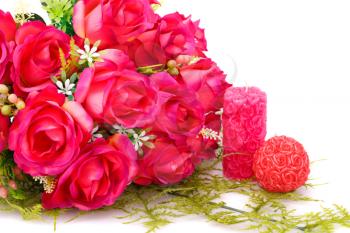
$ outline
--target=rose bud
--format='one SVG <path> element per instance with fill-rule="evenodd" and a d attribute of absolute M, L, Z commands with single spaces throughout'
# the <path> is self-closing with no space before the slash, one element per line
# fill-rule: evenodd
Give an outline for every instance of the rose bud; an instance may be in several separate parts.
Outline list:
<path fill-rule="evenodd" d="M 8 195 L 8 191 L 5 187 L 1 186 L 0 187 L 0 198 L 2 198 L 6 199 Z"/>
<path fill-rule="evenodd" d="M 14 180 L 10 180 L 8 183 L 9 187 L 10 187 L 15 190 L 17 190 L 17 185 L 15 181 Z"/>

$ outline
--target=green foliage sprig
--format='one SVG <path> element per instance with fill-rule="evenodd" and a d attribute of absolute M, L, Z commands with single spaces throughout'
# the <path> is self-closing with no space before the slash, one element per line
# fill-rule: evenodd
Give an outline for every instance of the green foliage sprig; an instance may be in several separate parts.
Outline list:
<path fill-rule="evenodd" d="M 219 161 L 202 164 L 197 170 L 194 175 L 179 184 L 167 187 L 153 186 L 142 187 L 132 184 L 117 201 L 113 206 L 103 208 L 98 211 L 117 211 L 117 219 L 125 219 L 127 223 L 142 222 L 149 232 L 154 232 L 160 228 L 172 222 L 177 218 L 189 215 L 198 215 L 203 216 L 212 221 L 226 225 L 234 225 L 243 226 L 248 229 L 263 233 L 281 233 L 298 231 L 307 233 L 316 232 L 332 233 L 337 225 L 350 227 L 350 214 L 343 206 L 335 205 L 331 208 L 321 207 L 319 211 L 302 214 L 297 214 L 296 210 L 288 208 L 288 202 L 319 201 L 297 192 L 283 194 L 277 193 L 270 193 L 263 190 L 253 181 L 230 181 L 222 177 L 220 168 L 218 168 Z M 8 200 L 0 199 L 0 204 L 8 209 L 19 211 L 27 219 L 37 218 L 44 214 L 54 218 L 54 228 L 56 228 L 56 220 L 62 210 L 43 211 L 40 205 L 40 198 L 34 198 L 29 206 L 18 202 L 14 204 Z M 246 196 L 248 201 L 243 209 L 230 207 L 220 200 L 221 194 L 236 193 Z M 83 215 L 94 213 L 94 211 L 86 212 L 82 211 L 68 221 L 70 222 Z"/>
<path fill-rule="evenodd" d="M 70 35 L 74 35 L 74 32 L 72 22 L 73 9 L 74 5 L 76 2 L 76 0 L 41 0 L 42 5 L 45 10 L 46 10 L 53 25 L 58 28 Z"/>
<path fill-rule="evenodd" d="M 126 213 L 121 218 L 133 219 L 127 223 L 141 221 L 146 226 L 149 232 L 153 232 L 163 226 L 172 222 L 175 218 L 187 215 L 200 215 L 204 216 L 209 220 L 228 225 L 247 223 L 247 228 L 261 232 L 271 233 L 276 232 L 291 232 L 295 230 L 307 232 L 333 232 L 334 226 L 338 224 L 343 226 L 350 227 L 350 214 L 346 209 L 336 204 L 333 208 L 323 208 L 318 212 L 313 212 L 301 215 L 297 215 L 293 209 L 288 209 L 286 202 L 291 201 L 318 201 L 296 192 L 284 194 L 274 193 L 267 192 L 258 187 L 256 183 L 252 181 L 246 181 L 242 182 L 225 180 L 220 173 L 220 169 L 216 167 L 217 162 L 214 163 L 201 167 L 193 176 L 180 184 L 169 187 L 163 187 L 153 186 L 145 187 L 131 186 L 113 207 Z M 226 206 L 224 202 L 219 201 L 220 196 L 226 193 L 235 193 L 242 194 L 248 197 L 245 210 L 238 209 Z"/>
<path fill-rule="evenodd" d="M 41 192 L 43 191 L 41 186 L 34 181 L 31 177 L 22 173 L 18 174 L 15 173 L 15 163 L 13 159 L 13 152 L 6 150 L 0 154 L 0 185 L 4 187 L 8 190 L 8 195 L 6 199 L 0 197 L 0 210 L 15 211 L 20 213 L 24 219 L 40 219 L 43 212 L 40 199 Z M 16 188 L 11 187 L 9 184 L 10 181 L 16 183 Z"/>

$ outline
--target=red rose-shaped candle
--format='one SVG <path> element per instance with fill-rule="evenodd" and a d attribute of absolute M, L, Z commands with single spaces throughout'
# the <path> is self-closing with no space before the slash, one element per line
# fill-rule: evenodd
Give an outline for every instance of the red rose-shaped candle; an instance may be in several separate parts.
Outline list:
<path fill-rule="evenodd" d="M 256 87 L 232 87 L 226 90 L 224 98 L 223 129 L 223 134 L 224 156 L 223 161 L 224 175 L 229 178 L 234 179 L 242 179 L 249 178 L 253 175 L 252 168 L 253 155 L 258 148 L 263 144 L 266 134 L 266 103 L 267 101 L 266 94 Z"/>
<path fill-rule="evenodd" d="M 273 192 L 290 192 L 304 185 L 308 177 L 310 171 L 309 166 L 309 159 L 307 154 L 302 145 L 294 139 L 284 136 L 277 136 L 266 141 L 262 147 L 258 149 L 254 156 L 253 169 L 257 180 L 260 185 L 261 186 L 268 191 Z"/>

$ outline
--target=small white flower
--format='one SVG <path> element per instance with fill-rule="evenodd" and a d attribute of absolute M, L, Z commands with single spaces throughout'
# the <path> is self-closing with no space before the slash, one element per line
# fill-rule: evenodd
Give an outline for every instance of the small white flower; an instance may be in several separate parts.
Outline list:
<path fill-rule="evenodd" d="M 74 83 L 70 83 L 70 80 L 68 79 L 67 78 L 63 85 L 62 81 L 58 81 L 55 83 L 58 88 L 58 93 L 61 93 L 66 95 L 67 96 L 71 96 L 73 94 L 72 91 L 72 90 L 75 86 L 75 84 Z"/>
<path fill-rule="evenodd" d="M 221 141 L 221 135 L 217 132 L 209 128 L 202 128 L 200 132 L 200 134 L 204 139 L 208 139 L 217 141 Z"/>
<path fill-rule="evenodd" d="M 125 128 L 122 126 L 118 124 L 116 124 L 112 126 L 118 133 L 127 135 L 132 134 L 136 133 L 135 132 L 133 129 L 129 129 Z"/>
<path fill-rule="evenodd" d="M 80 59 L 81 61 L 85 61 L 85 59 L 88 63 L 90 67 L 96 59 L 97 60 L 100 56 L 100 55 L 97 51 L 97 46 L 93 46 L 91 49 L 89 44 L 85 44 L 84 46 L 84 50 L 80 49 L 77 49 L 77 53 L 80 54 Z"/>
<path fill-rule="evenodd" d="M 92 142 L 99 138 L 103 138 L 103 135 L 99 133 L 98 132 L 99 128 L 97 125 L 94 129 L 93 127 L 92 133 L 91 131 L 92 136 L 90 141 Z"/>
<path fill-rule="evenodd" d="M 146 135 L 146 131 L 143 131 L 139 134 L 134 133 L 133 136 L 133 141 L 136 152 L 137 151 L 143 146 L 144 142 L 148 142 L 146 141 L 150 140 L 150 137 Z"/>
<path fill-rule="evenodd" d="M 112 126 L 116 131 L 117 133 L 127 135 L 131 140 L 134 145 L 135 150 L 140 153 L 142 154 L 142 149 L 141 151 L 142 146 L 146 145 L 144 146 L 151 148 L 153 147 L 153 143 L 150 142 L 151 139 L 152 141 L 155 137 L 155 135 L 146 135 L 147 133 L 147 131 L 143 130 L 139 133 L 134 129 L 128 129 L 118 124 L 116 124 Z"/>
<path fill-rule="evenodd" d="M 43 185 L 44 191 L 49 194 L 53 192 L 56 186 L 57 181 L 54 177 L 46 176 L 34 176 L 33 179 Z"/>

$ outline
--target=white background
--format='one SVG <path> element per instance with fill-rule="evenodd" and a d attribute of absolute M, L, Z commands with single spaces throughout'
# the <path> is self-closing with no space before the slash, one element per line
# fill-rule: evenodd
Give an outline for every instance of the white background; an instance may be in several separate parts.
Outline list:
<path fill-rule="evenodd" d="M 210 53 L 231 77 L 234 72 L 232 58 L 236 61 L 238 69 L 236 85 L 255 85 L 268 92 L 268 136 L 279 135 L 287 135 L 295 138 L 304 144 L 312 161 L 326 159 L 313 164 L 311 177 L 314 183 L 328 183 L 315 189 L 307 190 L 307 194 L 325 201 L 319 204 L 326 206 L 335 203 L 340 203 L 350 208 L 349 168 L 350 156 L 350 8 L 350 2 L 346 0 L 227 0 L 167 0 L 159 12 L 163 14 L 178 11 L 187 15 L 191 13 L 194 19 L 201 19 L 201 24 L 206 30 Z M 125 225 L 119 220 L 113 218 L 113 213 L 101 213 L 83 217 L 71 223 L 59 222 L 57 233 L 66 232 L 144 232 L 143 226 L 138 224 Z M 223 226 L 209 222 L 200 217 L 187 217 L 158 231 L 161 232 L 238 232 L 237 228 Z M 51 222 L 24 222 L 16 214 L 0 213 L 0 231 L 4 232 L 6 227 L 16 232 L 53 232 Z M 13 10 L 17 0 L 0 0 L 0 8 L 4 10 Z M 230 205 L 238 207 L 242 205 L 238 197 L 228 196 L 224 198 Z M 43 14 L 38 8 L 40 1 L 28 0 L 30 10 Z M 295 208 L 313 210 L 314 206 L 305 208 L 305 204 Z M 335 232 L 350 232 L 350 229 L 339 229 Z"/>

